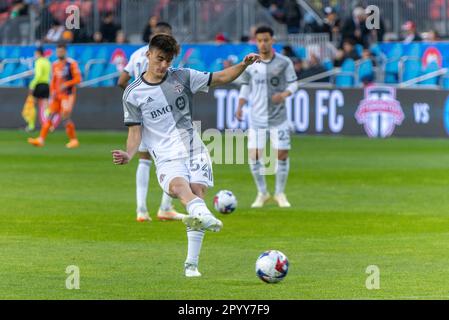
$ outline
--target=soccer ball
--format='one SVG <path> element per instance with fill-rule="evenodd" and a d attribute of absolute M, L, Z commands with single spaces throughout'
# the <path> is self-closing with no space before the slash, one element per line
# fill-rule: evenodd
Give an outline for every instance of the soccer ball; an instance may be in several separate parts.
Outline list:
<path fill-rule="evenodd" d="M 227 214 L 231 213 L 236 209 L 237 205 L 237 200 L 233 193 L 227 190 L 223 190 L 218 192 L 214 198 L 214 206 L 217 211 L 223 214 Z"/>
<path fill-rule="evenodd" d="M 279 282 L 285 278 L 288 272 L 289 267 L 289 263 L 287 258 L 282 252 L 275 250 L 270 250 L 261 254 L 258 258 L 256 262 L 256 273 L 259 278 L 263 281 L 267 283 L 275 283 Z"/>

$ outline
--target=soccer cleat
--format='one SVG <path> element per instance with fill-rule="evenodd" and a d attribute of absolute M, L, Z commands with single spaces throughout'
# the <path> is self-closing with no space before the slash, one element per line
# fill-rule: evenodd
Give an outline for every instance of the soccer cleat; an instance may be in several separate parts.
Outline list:
<path fill-rule="evenodd" d="M 148 213 L 146 212 L 138 212 L 137 215 L 137 219 L 136 217 L 137 222 L 151 222 L 152 220 Z"/>
<path fill-rule="evenodd" d="M 198 270 L 197 266 L 193 264 L 187 264 L 186 262 L 185 267 L 185 276 L 188 277 L 201 277 L 201 273 Z"/>
<path fill-rule="evenodd" d="M 160 209 L 159 210 L 157 214 L 157 218 L 162 221 L 179 220 L 179 221 L 182 220 L 185 215 L 185 214 L 178 213 L 173 207 L 168 211 L 167 211 Z"/>
<path fill-rule="evenodd" d="M 34 146 L 39 147 L 43 147 L 44 145 L 44 140 L 42 138 L 38 137 L 39 138 L 28 138 L 28 143 Z"/>
<path fill-rule="evenodd" d="M 71 149 L 79 147 L 79 145 L 80 145 L 78 140 L 76 139 L 71 139 L 66 145 L 67 148 Z"/>
<path fill-rule="evenodd" d="M 256 200 L 255 200 L 251 206 L 251 208 L 259 208 L 263 207 L 266 202 L 270 199 L 270 194 L 267 193 L 267 194 L 258 193 Z"/>
<path fill-rule="evenodd" d="M 203 229 L 214 232 L 218 232 L 222 230 L 223 224 L 222 222 L 209 213 L 210 214 L 204 214 L 202 215 L 200 214 L 196 216 L 189 215 L 185 215 L 182 219 L 182 222 L 188 227 L 189 227 L 194 230 L 199 230 Z"/>
<path fill-rule="evenodd" d="M 283 193 L 281 193 L 274 196 L 274 200 L 278 203 L 279 207 L 283 208 L 287 208 L 291 207 L 291 205 L 288 201 L 285 194 Z"/>

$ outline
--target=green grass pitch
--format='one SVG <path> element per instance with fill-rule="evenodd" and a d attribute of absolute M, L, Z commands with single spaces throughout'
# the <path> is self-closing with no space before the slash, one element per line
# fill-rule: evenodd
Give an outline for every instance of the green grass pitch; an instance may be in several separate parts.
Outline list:
<path fill-rule="evenodd" d="M 293 208 L 280 210 L 272 203 L 260 210 L 251 210 L 250 205 L 256 193 L 248 165 L 214 165 L 215 188 L 209 191 L 207 202 L 211 207 L 212 196 L 220 189 L 231 189 L 240 202 L 236 213 L 222 217 L 224 228 L 220 234 L 206 234 L 200 262 L 201 279 L 187 279 L 182 275 L 187 246 L 185 227 L 179 222 L 136 223 L 135 218 L 135 172 L 137 161 L 126 167 L 114 167 L 109 150 L 124 146 L 126 132 L 79 132 L 81 147 L 76 150 L 65 150 L 66 137 L 63 132 L 50 135 L 45 148 L 37 149 L 27 145 L 25 132 L 0 130 L 0 299 L 395 299 L 443 299 L 449 296 L 449 140 L 406 139 L 370 140 L 366 138 L 322 137 L 294 137 L 291 155 L 291 169 L 287 193 Z M 289 257 L 290 272 L 283 282 L 273 285 L 264 284 L 255 276 L 254 265 L 259 254 L 268 249 L 279 249 Z M 68 290 L 65 286 L 67 275 L 65 271 L 70 264 L 80 267 L 80 290 Z M 155 179 L 153 166 L 151 174 L 149 205 L 153 218 L 162 192 Z M 368 265 L 377 265 L 380 271 L 380 290 L 368 290 L 365 285 Z M 269 187 L 273 191 L 274 177 L 268 177 Z"/>

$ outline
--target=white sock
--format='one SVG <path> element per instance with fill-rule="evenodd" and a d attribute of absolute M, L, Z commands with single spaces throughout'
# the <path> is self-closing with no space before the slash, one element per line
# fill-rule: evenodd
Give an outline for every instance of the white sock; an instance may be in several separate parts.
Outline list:
<path fill-rule="evenodd" d="M 253 177 L 259 193 L 266 194 L 267 194 L 267 188 L 266 183 L 265 176 L 261 174 L 262 166 L 261 162 L 259 160 L 255 160 L 249 159 L 249 163 Z"/>
<path fill-rule="evenodd" d="M 289 172 L 290 164 L 289 158 L 285 160 L 278 160 L 278 166 L 276 176 L 276 189 L 275 193 L 277 194 L 284 193 L 287 180 Z"/>
<path fill-rule="evenodd" d="M 148 212 L 147 206 L 146 204 L 148 189 L 150 174 L 151 161 L 144 159 L 140 159 L 136 174 L 136 187 L 137 207 L 137 211 L 143 213 Z"/>
<path fill-rule="evenodd" d="M 185 263 L 188 264 L 192 264 L 196 266 L 198 266 L 200 252 L 202 247 L 202 244 L 205 232 L 202 230 L 198 231 L 190 230 L 188 227 L 187 230 L 188 248 L 187 257 Z"/>
<path fill-rule="evenodd" d="M 186 206 L 186 209 L 189 215 L 193 215 L 194 216 L 199 214 L 208 215 L 206 214 L 212 215 L 211 211 L 208 209 L 203 199 L 197 197 L 189 202 Z"/>
<path fill-rule="evenodd" d="M 187 256 L 186 263 L 190 263 L 196 265 L 198 265 L 199 256 L 205 231 L 203 230 L 194 231 L 187 227 L 188 247 L 188 252 Z M 199 198 L 195 198 L 186 205 L 186 209 L 189 215 L 208 214 L 213 215 L 210 211 L 203 200 Z"/>
<path fill-rule="evenodd" d="M 164 211 L 170 211 L 172 207 L 172 200 L 173 200 L 169 195 L 164 192 L 163 191 L 160 207 L 160 209 Z"/>

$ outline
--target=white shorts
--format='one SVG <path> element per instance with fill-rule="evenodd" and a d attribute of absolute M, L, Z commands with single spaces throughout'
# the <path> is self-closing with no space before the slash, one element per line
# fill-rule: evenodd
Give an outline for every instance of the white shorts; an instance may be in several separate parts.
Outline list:
<path fill-rule="evenodd" d="M 260 129 L 252 128 L 248 128 L 248 149 L 256 149 L 260 150 L 265 149 L 266 145 L 267 137 L 269 136 L 273 149 L 278 150 L 290 150 L 291 148 L 290 127 L 288 122 L 286 122 L 281 125 L 269 128 Z"/>
<path fill-rule="evenodd" d="M 190 158 L 179 159 L 170 161 L 163 161 L 160 163 L 156 163 L 156 172 L 160 186 L 169 195 L 169 187 L 170 183 L 173 179 L 178 177 L 183 178 L 191 184 L 201 184 L 207 187 L 214 187 L 212 164 L 210 157 L 207 151 L 202 153 L 195 155 Z"/>
<path fill-rule="evenodd" d="M 141 142 L 142 143 L 140 143 L 138 151 L 142 153 L 147 152 L 149 153 L 149 149 L 143 141 L 143 138 Z"/>

